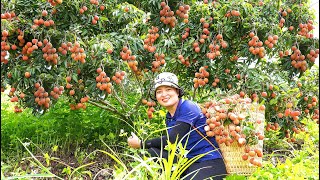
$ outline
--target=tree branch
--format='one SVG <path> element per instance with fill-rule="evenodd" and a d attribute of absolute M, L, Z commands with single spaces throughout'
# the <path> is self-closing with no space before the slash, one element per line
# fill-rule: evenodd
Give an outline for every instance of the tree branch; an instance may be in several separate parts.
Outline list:
<path fill-rule="evenodd" d="M 134 114 L 140 106 L 143 98 L 143 97 L 142 95 L 140 99 L 132 109 L 132 111 L 128 112 L 128 116 L 131 116 L 131 114 Z"/>
<path fill-rule="evenodd" d="M 113 91 L 112 91 L 116 100 L 120 103 L 121 106 L 124 111 L 127 109 L 124 109 L 128 107 L 129 106 L 125 103 L 124 102 L 122 99 L 120 99 L 117 93 L 113 87 Z"/>
<path fill-rule="evenodd" d="M 99 102 L 107 106 L 108 106 L 114 110 L 118 110 L 113 106 L 107 101 L 103 100 L 99 100 Z"/>
<path fill-rule="evenodd" d="M 126 116 L 122 113 L 115 109 L 111 108 L 107 106 L 104 106 L 98 103 L 91 100 L 88 101 L 89 103 L 101 108 L 112 112 L 117 115 L 126 120 L 129 120 L 127 116 Z"/>

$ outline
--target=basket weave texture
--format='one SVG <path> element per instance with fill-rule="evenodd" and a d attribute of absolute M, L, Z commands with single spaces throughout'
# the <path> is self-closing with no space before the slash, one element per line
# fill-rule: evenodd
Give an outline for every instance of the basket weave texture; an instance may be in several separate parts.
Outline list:
<path fill-rule="evenodd" d="M 253 165 L 249 162 L 250 156 L 249 156 L 248 160 L 243 160 L 241 155 L 245 154 L 245 146 L 240 146 L 236 140 L 228 146 L 224 143 L 218 145 L 222 153 L 225 163 L 228 174 L 251 175 L 257 168 L 257 166 Z M 238 113 L 244 114 L 247 118 L 242 121 L 250 121 L 254 124 L 255 132 L 258 132 L 263 135 L 264 129 L 264 119 L 265 121 L 264 111 L 260 111 L 259 108 L 260 105 L 256 103 L 245 103 L 238 103 L 234 109 Z M 250 149 L 254 149 L 259 148 L 262 153 L 263 145 L 263 140 L 258 140 L 258 144 L 250 145 Z M 255 155 L 254 159 L 262 164 L 262 158 Z M 211 115 L 214 115 L 214 109 L 209 108 L 208 111 Z M 260 123 L 254 123 L 258 118 L 263 121 Z M 224 126 L 224 131 L 228 131 L 228 125 Z M 216 135 L 216 139 L 217 137 L 219 135 Z"/>

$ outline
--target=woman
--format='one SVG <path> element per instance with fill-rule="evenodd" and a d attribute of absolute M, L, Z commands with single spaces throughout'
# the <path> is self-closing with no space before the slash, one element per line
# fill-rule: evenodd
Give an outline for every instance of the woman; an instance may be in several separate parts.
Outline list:
<path fill-rule="evenodd" d="M 198 180 L 201 180 L 210 177 L 217 179 L 221 179 L 226 176 L 227 173 L 223 159 L 219 150 L 215 149 L 218 145 L 214 137 L 205 137 L 205 132 L 203 127 L 206 122 L 206 118 L 197 104 L 189 100 L 185 100 L 181 98 L 184 93 L 183 89 L 179 87 L 177 78 L 175 74 L 167 72 L 165 72 L 158 75 L 155 79 L 153 89 L 151 92 L 151 98 L 157 101 L 162 106 L 167 109 L 166 122 L 168 128 L 168 137 L 164 136 L 142 142 L 136 135 L 132 133 L 132 136 L 128 138 L 128 145 L 133 148 L 141 148 L 145 147 L 152 156 L 160 156 L 161 153 L 163 158 L 168 158 L 168 152 L 164 148 L 167 144 L 167 139 L 172 143 L 178 142 L 182 139 L 182 143 L 184 146 L 187 141 L 186 149 L 189 150 L 187 157 L 189 159 L 198 155 L 206 153 L 210 151 L 210 153 L 204 156 L 191 165 L 189 167 L 184 173 L 183 175 L 188 175 L 186 179 L 191 178 Z M 199 172 L 195 173 L 197 169 Z"/>

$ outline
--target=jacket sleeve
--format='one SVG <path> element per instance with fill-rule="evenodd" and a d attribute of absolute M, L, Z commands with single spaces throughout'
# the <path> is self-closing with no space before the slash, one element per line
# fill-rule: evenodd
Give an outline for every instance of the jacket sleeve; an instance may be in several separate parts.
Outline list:
<path fill-rule="evenodd" d="M 191 125 L 187 123 L 179 121 L 177 121 L 168 135 L 169 139 L 169 140 L 171 143 L 175 143 L 175 141 L 179 142 L 190 130 Z M 155 148 L 159 148 L 159 149 L 163 148 L 168 144 L 167 141 L 168 140 L 167 136 L 164 136 L 156 138 L 148 140 L 147 140 L 144 142 L 141 141 L 141 147 L 145 147 L 147 149 L 154 147 Z"/>

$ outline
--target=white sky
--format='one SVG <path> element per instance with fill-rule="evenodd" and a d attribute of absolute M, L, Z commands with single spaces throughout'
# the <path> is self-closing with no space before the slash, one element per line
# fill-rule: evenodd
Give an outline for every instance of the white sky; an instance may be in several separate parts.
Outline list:
<path fill-rule="evenodd" d="M 319 0 L 311 0 L 310 8 L 314 9 L 316 12 L 316 22 L 317 24 L 315 25 L 314 36 L 315 37 L 319 38 Z"/>
<path fill-rule="evenodd" d="M 315 28 L 313 34 L 314 32 L 314 37 L 320 38 L 319 37 L 319 0 L 311 0 L 310 7 L 311 8 L 315 10 L 316 12 L 316 23 Z M 319 66 L 319 57 L 317 58 L 315 63 Z"/>

